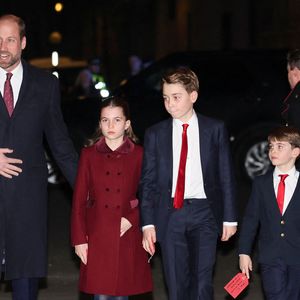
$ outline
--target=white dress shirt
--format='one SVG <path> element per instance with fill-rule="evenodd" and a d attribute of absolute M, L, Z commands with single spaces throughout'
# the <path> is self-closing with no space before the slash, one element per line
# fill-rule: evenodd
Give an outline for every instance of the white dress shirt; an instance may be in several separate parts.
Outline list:
<path fill-rule="evenodd" d="M 200 157 L 200 144 L 198 120 L 194 111 L 191 119 L 186 123 L 189 124 L 187 129 L 188 151 L 187 156 L 185 178 L 185 186 L 184 197 L 185 199 L 192 198 L 199 198 L 201 199 L 206 198 L 203 181 L 202 169 Z M 174 197 L 176 188 L 178 173 L 182 141 L 183 122 L 177 119 L 173 119 L 173 137 L 172 141 L 173 153 L 173 172 L 172 193 L 172 197 Z"/>
<path fill-rule="evenodd" d="M 21 61 L 14 70 L 10 72 L 13 74 L 13 75 L 10 80 L 13 92 L 14 106 L 15 107 L 17 102 L 23 78 L 23 67 L 21 63 Z M 1 68 L 0 69 L 0 91 L 3 98 L 4 92 L 4 86 L 6 79 L 6 75 L 7 71 Z"/>
<path fill-rule="evenodd" d="M 274 189 L 276 197 L 277 197 L 278 187 L 280 180 L 280 174 L 286 174 L 290 175 L 285 179 L 285 187 L 284 202 L 282 214 L 284 214 L 285 211 L 288 206 L 293 195 L 298 181 L 299 175 L 299 174 L 294 165 L 294 167 L 287 172 L 283 172 L 278 169 L 280 168 L 275 167 L 273 174 L 273 179 Z"/>

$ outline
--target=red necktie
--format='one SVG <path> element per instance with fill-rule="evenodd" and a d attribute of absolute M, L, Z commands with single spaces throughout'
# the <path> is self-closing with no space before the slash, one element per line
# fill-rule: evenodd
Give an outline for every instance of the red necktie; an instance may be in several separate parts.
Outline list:
<path fill-rule="evenodd" d="M 185 171 L 187 156 L 188 149 L 187 134 L 187 129 L 189 125 L 187 124 L 183 124 L 182 141 L 182 145 L 181 150 L 179 167 L 177 181 L 176 189 L 174 199 L 174 208 L 178 209 L 182 207 L 183 205 L 184 194 L 185 182 Z"/>
<path fill-rule="evenodd" d="M 11 73 L 7 73 L 6 75 L 7 77 L 4 86 L 4 94 L 3 98 L 7 108 L 7 110 L 10 116 L 11 116 L 14 108 L 13 92 L 10 80 L 13 74 Z"/>
<path fill-rule="evenodd" d="M 284 200 L 285 188 L 285 180 L 288 176 L 288 174 L 282 174 L 278 176 L 282 177 L 280 179 L 280 181 L 278 187 L 277 197 L 277 201 L 280 212 L 282 215 L 283 209 Z"/>

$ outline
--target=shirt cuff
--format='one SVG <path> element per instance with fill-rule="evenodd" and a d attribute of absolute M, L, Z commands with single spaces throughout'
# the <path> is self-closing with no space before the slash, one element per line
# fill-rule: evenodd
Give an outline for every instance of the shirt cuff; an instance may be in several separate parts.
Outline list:
<path fill-rule="evenodd" d="M 237 226 L 238 224 L 238 222 L 223 222 L 223 225 L 228 226 Z"/>
<path fill-rule="evenodd" d="M 147 225 L 146 225 L 142 227 L 142 231 L 143 231 L 148 228 L 155 228 L 155 226 L 151 224 Z"/>

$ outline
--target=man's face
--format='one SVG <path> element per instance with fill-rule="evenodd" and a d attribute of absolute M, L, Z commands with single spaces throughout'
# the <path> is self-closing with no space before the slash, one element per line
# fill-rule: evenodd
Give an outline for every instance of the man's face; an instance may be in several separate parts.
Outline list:
<path fill-rule="evenodd" d="M 21 58 L 21 54 L 26 45 L 26 37 L 20 38 L 19 28 L 17 23 L 8 19 L 4 20 L 0 21 L 0 67 L 4 69 L 8 72 L 12 71 L 19 63 Z"/>
<path fill-rule="evenodd" d="M 193 109 L 193 105 L 197 99 L 198 93 L 195 91 L 188 93 L 182 85 L 178 83 L 174 84 L 170 84 L 164 83 L 163 86 L 163 95 L 165 107 L 168 112 L 173 118 L 181 120 L 183 122 L 187 122 L 191 118 Z"/>
<path fill-rule="evenodd" d="M 293 89 L 300 80 L 300 70 L 296 67 L 295 66 L 292 70 L 288 64 L 287 68 L 288 74 L 288 80 L 291 88 Z"/>

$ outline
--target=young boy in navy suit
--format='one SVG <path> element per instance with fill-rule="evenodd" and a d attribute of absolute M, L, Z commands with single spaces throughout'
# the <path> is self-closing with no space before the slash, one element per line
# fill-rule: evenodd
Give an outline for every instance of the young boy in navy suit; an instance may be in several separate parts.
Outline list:
<path fill-rule="evenodd" d="M 217 237 L 220 233 L 222 241 L 227 241 L 236 231 L 236 216 L 234 182 L 230 156 L 228 136 L 223 122 L 199 114 L 194 111 L 193 106 L 198 97 L 199 82 L 196 74 L 188 68 L 181 67 L 166 74 L 162 81 L 163 96 L 165 108 L 172 117 L 149 128 L 146 132 L 144 140 L 144 157 L 141 184 L 141 209 L 143 232 L 143 248 L 153 256 L 155 249 L 155 242 L 159 241 L 161 248 L 166 281 L 170 300 L 213 300 L 212 272 L 215 261 Z"/>
<path fill-rule="evenodd" d="M 268 137 L 269 147 L 269 157 L 273 165 L 275 166 L 274 170 L 256 178 L 253 183 L 252 192 L 245 213 L 242 224 L 239 241 L 239 257 L 240 269 L 248 277 L 253 268 L 250 256 L 256 234 L 258 229 L 259 260 L 264 292 L 267 300 L 300 300 L 300 194 L 299 173 L 295 167 L 295 162 L 300 153 L 300 133 L 296 128 L 290 127 L 281 127 L 273 130 Z"/>

